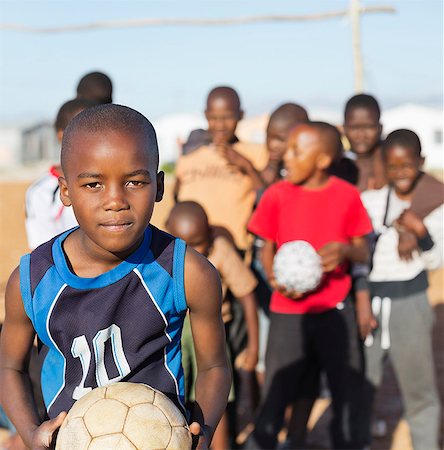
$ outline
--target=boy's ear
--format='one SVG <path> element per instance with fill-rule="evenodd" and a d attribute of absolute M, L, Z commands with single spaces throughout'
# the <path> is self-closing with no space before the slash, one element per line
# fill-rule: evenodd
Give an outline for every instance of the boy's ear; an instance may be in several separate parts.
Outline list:
<path fill-rule="evenodd" d="M 329 168 L 333 161 L 333 157 L 326 153 L 322 152 L 318 155 L 317 160 L 317 165 L 318 169 L 322 170 L 326 170 Z"/>
<path fill-rule="evenodd" d="M 63 130 L 59 130 L 61 129 L 57 130 L 57 138 L 60 144 L 62 142 L 63 134 L 64 133 Z"/>
<path fill-rule="evenodd" d="M 58 179 L 59 186 L 60 190 L 60 198 L 63 204 L 63 205 L 67 207 L 72 205 L 69 194 L 67 183 L 65 178 L 61 176 Z"/>
<path fill-rule="evenodd" d="M 241 121 L 244 117 L 244 112 L 245 111 L 241 110 L 239 112 L 239 121 Z"/>
<path fill-rule="evenodd" d="M 419 168 L 422 170 L 423 166 L 425 162 L 425 158 L 424 156 L 420 156 Z"/>
<path fill-rule="evenodd" d="M 163 171 L 159 171 L 156 176 L 157 188 L 156 198 L 155 200 L 156 202 L 160 202 L 162 200 L 164 193 L 164 173 Z"/>
<path fill-rule="evenodd" d="M 377 125 L 379 126 L 378 131 L 379 131 L 379 135 L 382 136 L 383 129 L 383 125 L 380 123 Z"/>

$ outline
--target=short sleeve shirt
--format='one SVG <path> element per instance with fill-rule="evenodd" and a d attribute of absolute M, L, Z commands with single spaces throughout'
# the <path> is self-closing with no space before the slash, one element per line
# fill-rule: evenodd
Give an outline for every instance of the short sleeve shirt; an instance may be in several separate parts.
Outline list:
<path fill-rule="evenodd" d="M 352 185 L 331 175 L 325 186 L 318 190 L 309 190 L 286 181 L 278 182 L 266 190 L 249 223 L 249 230 L 262 238 L 275 242 L 278 249 L 284 243 L 296 240 L 304 240 L 310 243 L 317 251 L 329 242 L 349 243 L 353 237 L 360 237 L 370 233 L 372 229 L 370 220 L 360 198 L 359 191 Z M 299 300 L 292 300 L 275 291 L 271 299 L 270 310 L 279 313 L 298 314 L 322 312 L 333 308 L 347 297 L 351 284 L 347 263 L 343 263 L 331 272 L 325 274 L 318 289 Z"/>
<path fill-rule="evenodd" d="M 176 167 L 176 176 L 180 183 L 180 189 L 178 195 L 180 201 L 196 201 L 204 208 L 212 225 L 225 227 L 233 236 L 236 246 L 244 251 L 248 246 L 247 231 L 247 224 L 257 197 L 250 177 L 233 167 L 211 146 L 203 146 L 191 153 L 179 158 Z M 233 145 L 235 150 L 250 160 L 257 170 L 262 170 L 266 165 L 268 158 L 266 147 L 264 145 L 238 142 Z"/>

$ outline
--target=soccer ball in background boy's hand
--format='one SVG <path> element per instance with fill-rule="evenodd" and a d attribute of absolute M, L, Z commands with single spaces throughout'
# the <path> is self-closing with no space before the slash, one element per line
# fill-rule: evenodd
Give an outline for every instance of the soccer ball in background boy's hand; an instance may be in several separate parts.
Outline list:
<path fill-rule="evenodd" d="M 69 412 L 59 431 L 55 450 L 129 450 L 168 449 L 172 450 L 181 449 L 191 449 L 192 437 L 183 415 L 170 399 L 165 395 L 147 385 L 135 383 L 122 382 L 94 389 L 76 402 Z"/>
<path fill-rule="evenodd" d="M 321 258 L 311 244 L 305 241 L 299 240 L 285 243 L 279 249 L 275 256 L 273 263 L 273 271 L 276 283 L 290 292 L 302 294 L 315 290 L 319 285 L 323 272 L 321 264 Z"/>

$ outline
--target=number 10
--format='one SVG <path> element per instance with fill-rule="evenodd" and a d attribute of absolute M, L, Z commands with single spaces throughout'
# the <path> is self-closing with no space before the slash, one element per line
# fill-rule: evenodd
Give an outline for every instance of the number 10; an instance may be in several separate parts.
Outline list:
<path fill-rule="evenodd" d="M 111 326 L 98 332 L 93 339 L 94 356 L 96 361 L 95 372 L 97 386 L 103 386 L 120 381 L 123 378 L 130 373 L 130 368 L 124 353 L 120 328 L 113 323 Z M 74 390 L 72 397 L 77 400 L 93 389 L 90 387 L 85 387 L 85 382 L 91 363 L 91 352 L 85 335 L 75 337 L 72 344 L 71 351 L 74 358 L 79 358 L 81 363 L 83 375 L 80 383 Z M 120 375 L 110 379 L 106 370 L 105 363 L 105 343 L 111 339 L 111 346 L 114 361 Z"/>

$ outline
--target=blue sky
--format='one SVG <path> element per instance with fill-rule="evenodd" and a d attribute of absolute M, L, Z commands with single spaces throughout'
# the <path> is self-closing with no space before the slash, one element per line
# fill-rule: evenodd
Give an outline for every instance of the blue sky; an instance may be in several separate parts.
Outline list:
<path fill-rule="evenodd" d="M 52 118 L 61 104 L 74 96 L 76 83 L 83 74 L 92 70 L 103 70 L 112 77 L 115 88 L 115 101 L 138 109 L 152 119 L 171 113 L 198 112 L 202 110 L 207 92 L 217 84 L 232 85 L 239 90 L 247 116 L 268 111 L 284 101 L 297 101 L 309 107 L 325 106 L 342 109 L 344 103 L 353 93 L 353 72 L 350 22 L 344 18 L 319 21 L 212 27 L 171 26 L 74 32 L 54 34 L 37 34 L 0 30 L 0 122 Z M 442 105 L 443 76 L 443 9 L 441 0 L 401 1 L 385 0 L 362 0 L 363 6 L 390 5 L 397 9 L 396 14 L 367 14 L 362 19 L 362 41 L 367 91 L 376 95 L 385 107 L 409 101 L 438 106 Z M 102 20 L 128 19 L 150 17 L 234 17 L 244 15 L 313 13 L 347 8 L 349 1 L 273 1 L 265 0 L 243 1 L 107 1 L 15 1 L 0 1 L 0 22 L 40 26 L 50 26 L 86 23 Z"/>

